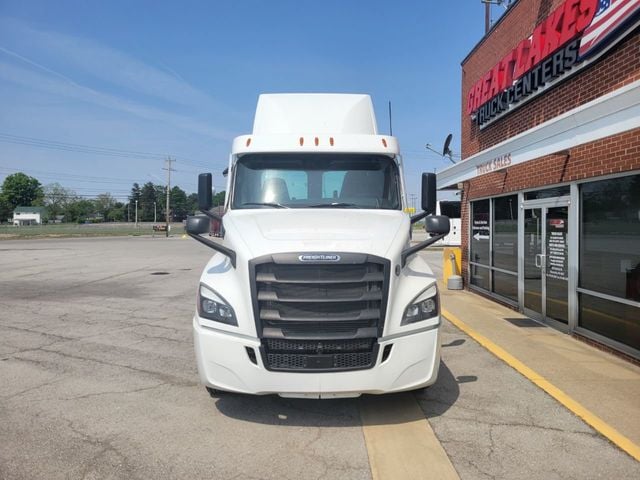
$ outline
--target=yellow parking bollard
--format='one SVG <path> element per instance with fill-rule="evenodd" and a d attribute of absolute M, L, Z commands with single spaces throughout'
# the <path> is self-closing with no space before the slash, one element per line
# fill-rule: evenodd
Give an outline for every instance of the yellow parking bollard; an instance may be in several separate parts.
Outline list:
<path fill-rule="evenodd" d="M 450 276 L 455 275 L 461 275 L 461 248 L 457 247 L 446 247 L 443 251 L 443 281 L 446 285 Z M 454 262 L 452 262 L 451 257 L 452 253 L 455 258 L 455 272 L 454 269 Z"/>

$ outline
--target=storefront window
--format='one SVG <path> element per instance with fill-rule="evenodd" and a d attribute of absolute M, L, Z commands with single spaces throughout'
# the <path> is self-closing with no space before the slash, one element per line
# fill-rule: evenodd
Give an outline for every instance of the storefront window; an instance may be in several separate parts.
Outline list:
<path fill-rule="evenodd" d="M 582 217 L 580 243 L 580 287 L 618 297 L 632 299 L 640 296 L 637 285 L 632 284 L 633 274 L 640 266 L 640 175 L 619 178 L 583 184 L 581 190 Z"/>
<path fill-rule="evenodd" d="M 566 185 L 562 186 L 533 191 L 527 192 L 524 193 L 524 199 L 529 200 L 542 199 L 559 197 L 566 196 L 570 195 L 570 186 Z"/>
<path fill-rule="evenodd" d="M 517 275 L 517 244 L 518 213 L 517 194 L 504 197 L 476 201 L 471 203 L 471 227 L 470 284 L 494 293 L 517 303 L 518 280 Z M 512 273 L 503 272 L 502 269 Z"/>
<path fill-rule="evenodd" d="M 640 301 L 640 174 L 612 179 L 586 183 L 581 186 L 581 208 L 579 286 L 582 290 L 586 290 L 629 301 L 626 305 L 610 300 L 595 298 L 587 292 L 581 292 L 579 321 L 581 326 L 605 335 L 618 341 L 640 349 L 640 306 L 632 304 Z"/>
<path fill-rule="evenodd" d="M 470 273 L 471 271 L 470 283 L 475 286 L 483 289 L 488 291 L 490 288 L 490 270 L 488 267 L 484 267 L 477 265 L 470 265 Z"/>
<path fill-rule="evenodd" d="M 497 294 L 516 302 L 518 301 L 518 282 L 517 275 L 513 274 L 509 274 L 493 270 L 493 287 L 492 291 Z"/>
<path fill-rule="evenodd" d="M 579 293 L 579 300 L 580 307 L 579 314 L 579 322 L 580 326 L 594 332 L 617 341 L 640 351 L 640 330 L 639 326 L 640 318 L 640 308 L 630 305 L 620 303 L 599 298 L 587 294 Z"/>
<path fill-rule="evenodd" d="M 470 243 L 471 247 L 471 254 L 470 258 L 471 262 L 482 264 L 488 266 L 490 262 L 490 231 L 491 233 L 489 199 L 472 202 L 472 218 L 471 239 Z"/>
<path fill-rule="evenodd" d="M 517 195 L 495 198 L 494 201 L 493 243 L 493 262 L 492 266 L 517 273 L 517 234 L 518 224 L 517 219 L 518 212 Z"/>

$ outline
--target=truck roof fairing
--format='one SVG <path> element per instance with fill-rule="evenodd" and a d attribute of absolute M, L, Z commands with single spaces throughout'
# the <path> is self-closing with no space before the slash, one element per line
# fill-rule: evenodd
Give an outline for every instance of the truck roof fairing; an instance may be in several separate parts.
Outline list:
<path fill-rule="evenodd" d="M 328 134 L 337 135 L 378 135 L 377 124 L 371 99 L 369 95 L 354 94 L 263 94 L 259 96 L 254 120 L 253 135 L 324 135 Z"/>
<path fill-rule="evenodd" d="M 393 137 L 378 134 L 376 119 L 370 95 L 354 94 L 261 94 L 258 100 L 252 134 L 238 137 L 233 142 L 232 153 L 238 155 L 248 153 L 265 152 L 318 153 L 325 152 L 346 153 L 373 153 L 393 156 L 399 153 L 398 141 Z"/>

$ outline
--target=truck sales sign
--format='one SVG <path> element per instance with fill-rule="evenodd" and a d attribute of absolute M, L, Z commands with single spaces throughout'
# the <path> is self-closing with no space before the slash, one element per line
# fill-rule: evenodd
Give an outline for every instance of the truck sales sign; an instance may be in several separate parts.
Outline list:
<path fill-rule="evenodd" d="M 566 0 L 535 28 L 530 37 L 524 39 L 478 81 L 468 92 L 466 111 L 480 128 L 513 109 L 527 99 L 533 97 L 560 79 L 565 78 L 587 59 L 601 53 L 620 39 L 636 25 L 640 11 L 640 0 Z"/>

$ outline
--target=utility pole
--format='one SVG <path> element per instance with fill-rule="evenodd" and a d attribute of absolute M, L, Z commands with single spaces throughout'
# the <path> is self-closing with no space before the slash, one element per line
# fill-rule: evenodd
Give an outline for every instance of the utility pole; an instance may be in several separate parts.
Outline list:
<path fill-rule="evenodd" d="M 485 4 L 485 33 L 486 35 L 489 31 L 491 26 L 491 3 L 489 2 L 484 2 Z"/>
<path fill-rule="evenodd" d="M 410 207 L 414 209 L 414 213 L 415 212 L 416 204 L 417 194 L 411 193 L 410 196 Z"/>
<path fill-rule="evenodd" d="M 170 200 L 171 178 L 171 172 L 172 170 L 171 165 L 175 160 L 169 157 L 165 160 L 165 168 L 163 169 L 167 171 L 166 203 L 166 210 L 165 214 L 166 226 L 166 237 L 170 236 L 169 235 L 169 229 L 170 219 L 169 221 L 170 213 Z"/>
<path fill-rule="evenodd" d="M 154 225 L 157 221 L 157 216 L 156 203 L 154 200 Z"/>
<path fill-rule="evenodd" d="M 138 200 L 135 200 L 135 226 L 137 229 L 138 225 Z"/>

